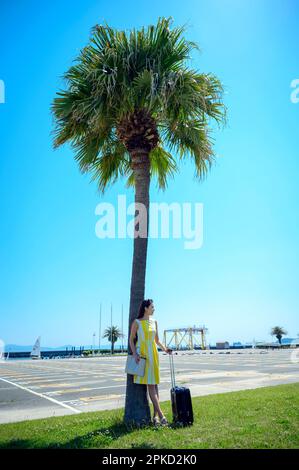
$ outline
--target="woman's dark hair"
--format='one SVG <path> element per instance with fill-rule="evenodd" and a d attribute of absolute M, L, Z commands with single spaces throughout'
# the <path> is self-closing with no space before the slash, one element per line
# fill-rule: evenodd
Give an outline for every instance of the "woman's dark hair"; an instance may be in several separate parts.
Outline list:
<path fill-rule="evenodd" d="M 138 314 L 137 318 L 139 319 L 139 318 L 143 317 L 145 310 L 145 308 L 148 308 L 153 302 L 153 300 L 151 299 L 145 299 L 147 300 L 143 300 L 140 305 Z"/>

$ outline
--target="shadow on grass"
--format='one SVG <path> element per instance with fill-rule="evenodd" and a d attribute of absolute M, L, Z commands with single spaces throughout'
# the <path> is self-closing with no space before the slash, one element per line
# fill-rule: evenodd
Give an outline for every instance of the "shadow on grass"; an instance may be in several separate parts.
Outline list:
<path fill-rule="evenodd" d="M 140 426 L 128 425 L 119 419 L 110 425 L 103 426 L 90 431 L 85 434 L 63 442 L 63 436 L 55 437 L 48 436 L 48 438 L 43 439 L 42 430 L 41 431 L 41 439 L 13 439 L 0 444 L 0 449 L 16 449 L 29 448 L 67 449 L 99 448 L 109 448 L 109 446 L 113 446 L 113 443 L 123 436 L 127 436 L 133 432 L 138 431 L 142 432 L 144 430 L 158 432 L 162 427 L 155 428 L 152 424 L 144 425 Z M 145 448 L 152 449 L 159 448 L 159 444 L 157 445 L 145 441 L 141 443 L 130 443 L 132 448 Z M 165 428 L 177 428 L 178 426 L 170 424 Z"/>
<path fill-rule="evenodd" d="M 137 444 L 132 444 L 131 448 L 134 449 L 161 449 L 161 447 L 159 446 L 154 445 L 150 443 L 144 442 Z"/>
<path fill-rule="evenodd" d="M 60 426 L 57 432 L 57 425 L 52 428 L 48 429 L 46 434 L 44 431 L 44 427 L 42 426 L 35 430 L 35 434 L 27 438 L 24 435 L 18 439 L 13 434 L 11 440 L 6 439 L 6 441 L 0 443 L 0 449 L 23 449 L 27 448 L 68 449 L 101 448 L 112 448 L 116 444 L 117 440 L 138 431 L 139 442 L 134 442 L 128 439 L 126 443 L 126 447 L 133 448 L 156 449 L 160 448 L 159 437 L 159 431 L 169 429 L 169 431 L 181 428 L 181 425 L 170 422 L 167 426 L 154 426 L 153 423 L 138 425 L 124 423 L 122 410 L 117 410 L 113 418 L 105 423 L 99 423 L 95 420 L 91 425 L 89 429 L 86 429 L 86 433 L 82 434 L 83 429 L 81 427 L 81 434 L 74 437 L 74 431 L 71 439 L 68 433 L 69 426 Z M 148 437 L 152 437 L 157 433 L 153 442 L 146 441 Z M 77 428 L 80 433 L 80 424 L 76 422 L 74 430 Z M 143 430 L 147 433 L 142 435 Z"/>
<path fill-rule="evenodd" d="M 115 441 L 124 436 L 127 436 L 136 431 L 149 431 L 153 433 L 159 432 L 159 429 L 174 429 L 181 428 L 181 425 L 174 424 L 170 424 L 166 427 L 162 427 L 155 428 L 152 424 L 139 426 L 127 425 L 122 422 L 117 422 L 107 427 L 97 429 L 82 436 L 79 436 L 67 442 L 60 444 L 55 443 L 48 446 L 48 448 L 78 448 L 78 449 L 95 447 L 100 448 L 108 448 L 113 445 Z M 132 449 L 158 449 L 162 448 L 158 441 L 156 445 L 155 443 L 143 441 L 138 443 L 128 443 Z"/>

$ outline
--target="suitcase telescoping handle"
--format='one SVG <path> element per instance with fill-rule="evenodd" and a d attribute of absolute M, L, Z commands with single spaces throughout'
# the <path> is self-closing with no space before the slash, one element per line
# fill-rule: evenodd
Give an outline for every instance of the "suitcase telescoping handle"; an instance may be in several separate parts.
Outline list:
<path fill-rule="evenodd" d="M 175 375 L 174 368 L 173 353 L 171 353 L 170 355 L 169 353 L 170 366 L 171 380 L 172 388 L 175 388 Z"/>

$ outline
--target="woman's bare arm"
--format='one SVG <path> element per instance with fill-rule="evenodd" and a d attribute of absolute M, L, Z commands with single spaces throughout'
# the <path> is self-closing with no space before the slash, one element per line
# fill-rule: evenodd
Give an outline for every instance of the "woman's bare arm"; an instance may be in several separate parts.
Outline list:
<path fill-rule="evenodd" d="M 131 327 L 130 339 L 129 341 L 132 353 L 134 355 L 136 354 L 136 350 L 134 342 L 134 338 L 135 339 L 138 327 L 138 325 L 136 321 L 134 320 Z"/>

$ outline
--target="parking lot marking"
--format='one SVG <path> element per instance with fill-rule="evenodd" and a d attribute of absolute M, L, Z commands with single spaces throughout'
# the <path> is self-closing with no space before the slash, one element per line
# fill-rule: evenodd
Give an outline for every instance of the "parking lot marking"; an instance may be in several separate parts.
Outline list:
<path fill-rule="evenodd" d="M 76 393 L 81 391 L 83 390 L 79 389 L 73 388 L 75 389 L 58 390 L 47 392 L 45 392 L 47 395 L 52 393 L 58 395 L 68 393 Z M 96 390 L 106 389 L 123 387 L 123 385 L 110 385 L 108 386 L 93 387 L 85 388 L 84 387 L 83 391 L 87 391 Z"/>
<path fill-rule="evenodd" d="M 86 402 L 95 401 L 99 401 L 111 399 L 116 398 L 120 398 L 126 396 L 123 394 L 112 394 L 108 395 L 104 395 L 92 396 L 84 397 L 80 398 L 81 401 Z"/>
<path fill-rule="evenodd" d="M 81 411 L 72 407 L 55 399 L 50 397 L 34 391 L 28 388 L 15 383 L 8 380 L 0 377 L 0 381 L 1 380 L 9 384 L 17 387 L 28 392 L 45 399 L 50 401 L 54 403 L 70 410 L 74 412 L 75 413 L 81 413 Z"/>

